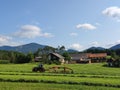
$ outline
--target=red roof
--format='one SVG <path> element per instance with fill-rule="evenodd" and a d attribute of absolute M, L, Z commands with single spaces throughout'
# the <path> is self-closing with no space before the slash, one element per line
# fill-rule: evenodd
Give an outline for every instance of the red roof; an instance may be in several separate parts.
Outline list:
<path fill-rule="evenodd" d="M 88 54 L 88 57 L 91 58 L 99 58 L 106 57 L 108 55 L 105 53 L 97 53 L 93 54 Z"/>

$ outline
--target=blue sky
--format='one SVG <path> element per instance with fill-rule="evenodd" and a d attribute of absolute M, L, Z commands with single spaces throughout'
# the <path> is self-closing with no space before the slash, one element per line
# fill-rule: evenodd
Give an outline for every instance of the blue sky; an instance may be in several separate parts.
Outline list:
<path fill-rule="evenodd" d="M 67 49 L 70 48 L 78 50 L 83 50 L 92 46 L 100 46 L 108 48 L 116 44 L 120 43 L 120 0 L 0 0 L 0 46 L 5 45 L 9 45 L 14 46 L 34 42 L 45 45 L 49 45 L 55 47 L 59 46 L 64 45 Z"/>

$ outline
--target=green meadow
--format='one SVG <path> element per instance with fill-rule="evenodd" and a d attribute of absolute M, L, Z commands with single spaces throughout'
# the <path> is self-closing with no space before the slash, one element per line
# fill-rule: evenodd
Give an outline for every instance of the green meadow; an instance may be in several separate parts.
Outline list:
<path fill-rule="evenodd" d="M 105 63 L 84 64 L 74 64 L 56 65 L 44 65 L 44 66 L 47 70 L 49 67 L 56 66 L 65 66 L 70 68 L 73 69 L 74 73 L 72 74 L 55 73 L 47 71 L 43 73 L 37 72 L 32 72 L 32 68 L 38 65 L 40 63 L 31 63 L 27 64 L 0 64 L 0 90 L 42 90 L 40 89 L 45 90 L 119 90 L 120 88 L 120 68 L 113 68 L 107 67 L 106 68 Z"/>

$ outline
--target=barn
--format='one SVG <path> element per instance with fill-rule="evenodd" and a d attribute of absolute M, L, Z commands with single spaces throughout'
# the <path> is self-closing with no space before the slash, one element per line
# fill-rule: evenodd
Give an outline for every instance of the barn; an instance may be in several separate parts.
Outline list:
<path fill-rule="evenodd" d="M 71 58 L 71 62 L 69 63 L 90 63 L 101 62 L 105 62 L 106 60 L 106 58 L 107 54 L 105 53 L 93 53 L 95 54 L 89 53 L 80 53 L 78 54 L 70 54 Z"/>
<path fill-rule="evenodd" d="M 61 62 L 61 64 L 64 64 L 65 62 L 64 57 L 57 53 L 49 53 L 48 58 L 50 60 L 56 60 Z"/>

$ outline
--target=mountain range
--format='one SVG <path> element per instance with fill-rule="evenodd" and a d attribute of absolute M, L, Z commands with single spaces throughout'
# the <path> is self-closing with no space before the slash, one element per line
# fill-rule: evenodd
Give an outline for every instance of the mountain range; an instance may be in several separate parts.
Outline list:
<path fill-rule="evenodd" d="M 86 50 L 96 50 L 94 49 L 101 50 L 105 50 L 105 48 L 101 47 L 91 47 Z"/>
<path fill-rule="evenodd" d="M 40 48 L 43 48 L 47 45 L 42 45 L 35 43 L 31 43 L 27 44 L 18 46 L 1 46 L 0 49 L 1 50 L 14 51 L 25 53 L 31 52 L 35 52 L 36 51 Z"/>
<path fill-rule="evenodd" d="M 68 49 L 67 52 L 72 53 L 74 53 L 79 52 L 79 51 L 72 49 Z"/>
<path fill-rule="evenodd" d="M 120 44 L 116 44 L 118 45 L 113 46 L 110 48 L 109 49 L 113 50 L 120 49 Z"/>
<path fill-rule="evenodd" d="M 120 44 L 116 44 L 118 45 L 115 45 L 107 49 L 113 50 L 120 49 Z M 86 50 L 92 50 L 90 49 L 95 50 L 93 49 L 101 50 L 105 50 L 107 48 L 99 47 L 91 47 Z"/>
<path fill-rule="evenodd" d="M 0 50 L 14 51 L 25 53 L 31 52 L 35 52 L 36 51 L 40 48 L 43 48 L 48 45 L 43 45 L 35 43 L 30 43 L 28 44 L 17 46 L 0 46 Z M 113 50 L 120 49 L 120 44 L 118 44 L 116 45 L 109 48 L 111 50 Z M 107 48 L 99 47 L 93 47 L 89 48 L 90 49 L 96 49 L 100 50 L 104 50 Z M 79 52 L 77 50 L 71 49 L 66 50 L 69 52 Z M 87 49 L 87 50 L 88 50 L 88 49 Z"/>

